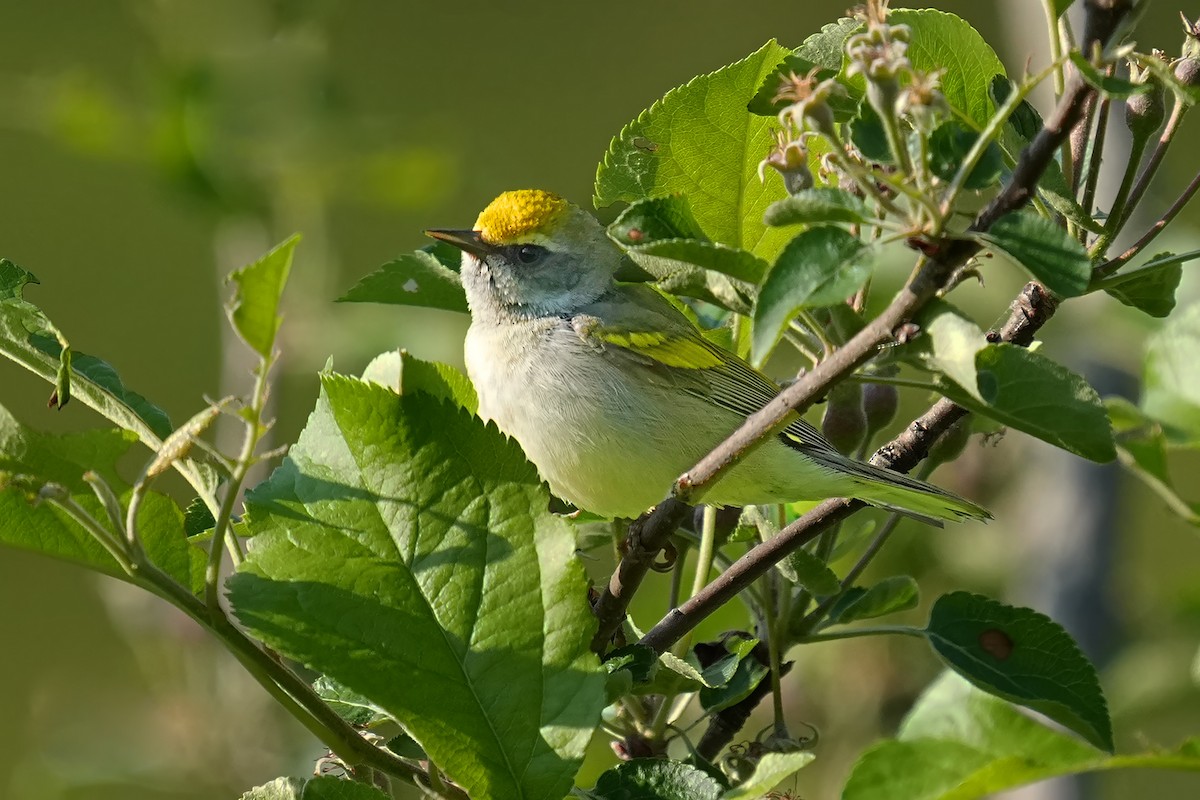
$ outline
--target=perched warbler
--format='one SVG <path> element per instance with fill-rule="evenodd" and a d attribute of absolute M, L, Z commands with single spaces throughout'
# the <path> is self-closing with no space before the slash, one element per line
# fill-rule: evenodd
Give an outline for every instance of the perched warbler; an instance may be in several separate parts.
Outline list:
<path fill-rule="evenodd" d="M 614 281 L 623 255 L 594 217 L 557 196 L 537 189 L 500 194 L 479 216 L 472 230 L 429 230 L 427 234 L 464 250 L 460 273 L 472 318 L 465 345 L 466 367 L 479 396 L 479 414 L 516 439 L 555 494 L 579 507 L 605 516 L 635 517 L 664 498 L 674 481 L 780 391 L 778 386 L 743 360 L 704 338 L 692 322 L 649 286 Z M 810 425 L 797 416 L 783 432 L 767 441 L 726 472 L 705 494 L 705 502 L 721 505 L 761 504 L 846 496 L 939 519 L 987 518 L 984 509 L 935 486 L 843 456 Z"/>

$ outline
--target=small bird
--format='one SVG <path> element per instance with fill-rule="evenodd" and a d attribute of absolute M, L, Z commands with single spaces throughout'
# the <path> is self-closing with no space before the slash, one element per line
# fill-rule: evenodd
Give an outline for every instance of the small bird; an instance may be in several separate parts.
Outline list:
<path fill-rule="evenodd" d="M 426 234 L 463 250 L 460 274 L 472 318 L 465 345 L 465 364 L 479 397 L 478 413 L 519 443 L 556 495 L 578 507 L 607 517 L 635 517 L 663 499 L 676 479 L 778 393 L 780 387 L 736 355 L 707 340 L 690 320 L 652 287 L 615 281 L 623 254 L 592 215 L 556 195 L 540 190 L 504 192 L 484 209 L 472 230 L 428 230 Z M 707 491 L 704 501 L 716 505 L 762 504 L 846 496 L 935 519 L 989 518 L 985 509 L 934 486 L 842 455 L 800 416 L 730 469 Z"/>

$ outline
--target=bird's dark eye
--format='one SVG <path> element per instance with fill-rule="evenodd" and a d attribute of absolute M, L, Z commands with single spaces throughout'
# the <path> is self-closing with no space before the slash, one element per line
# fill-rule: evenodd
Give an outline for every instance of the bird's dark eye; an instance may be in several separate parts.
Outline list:
<path fill-rule="evenodd" d="M 532 264 L 541 258 L 546 250 L 540 246 L 527 244 L 518 247 L 516 251 L 516 257 L 521 263 L 528 264 Z"/>

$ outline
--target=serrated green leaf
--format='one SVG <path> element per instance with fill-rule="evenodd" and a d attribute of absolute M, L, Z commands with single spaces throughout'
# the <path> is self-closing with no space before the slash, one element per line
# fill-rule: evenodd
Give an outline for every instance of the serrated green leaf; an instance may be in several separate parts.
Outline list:
<path fill-rule="evenodd" d="M 337 302 L 366 302 L 427 307 L 466 313 L 468 309 L 465 293 L 457 272 L 446 266 L 435 254 L 435 245 L 406 254 L 402 254 L 362 279 L 337 300 Z"/>
<path fill-rule="evenodd" d="M 1123 768 L 1200 770 L 1200 755 L 1194 738 L 1173 750 L 1156 750 L 1137 754 L 1108 756 L 1069 736 L 1045 726 L 1002 700 L 980 691 L 949 671 L 928 687 L 903 723 L 897 740 L 881 742 L 868 749 L 857 761 L 841 796 L 844 800 L 873 800 L 884 795 L 891 800 L 971 800 L 993 796 L 999 792 L 1056 776 Z"/>
<path fill-rule="evenodd" d="M 928 140 L 930 170 L 945 181 L 951 181 L 956 175 L 962 163 L 974 145 L 979 134 L 959 121 L 951 119 L 944 122 L 933 131 Z M 978 190 L 996 186 L 1004 166 L 1003 152 L 994 141 L 989 143 L 982 156 L 968 175 L 962 186 L 967 189 Z"/>
<path fill-rule="evenodd" d="M 1096 671 L 1067 632 L 1050 618 L 1031 609 L 1009 606 L 985 597 L 964 592 L 955 592 L 941 596 L 934 604 L 925 633 L 931 646 L 947 665 L 980 689 L 1009 701 L 1032 708 L 1072 730 L 1097 747 L 1113 752 L 1112 725 Z"/>
<path fill-rule="evenodd" d="M 31 272 L 20 267 L 7 258 L 0 258 L 0 300 L 9 299 L 21 299 L 23 288 L 27 285 L 41 283 Z"/>
<path fill-rule="evenodd" d="M 927 72 L 945 69 L 941 77 L 941 90 L 952 110 L 960 117 L 979 129 L 983 128 L 995 110 L 988 89 L 994 76 L 1006 74 L 1003 65 L 979 32 L 967 22 L 954 14 L 931 9 L 906 9 L 896 8 L 889 15 L 889 24 L 906 24 L 912 29 L 907 54 L 915 69 Z"/>
<path fill-rule="evenodd" d="M 772 789 L 810 763 L 816 758 L 812 751 L 794 751 L 785 753 L 768 752 L 760 758 L 752 775 L 744 782 L 722 795 L 721 800 L 755 800 L 762 797 Z"/>
<path fill-rule="evenodd" d="M 841 301 L 860 288 L 871 274 L 873 249 L 842 229 L 830 226 L 817 226 L 801 232 L 786 247 L 770 270 L 762 286 L 753 310 L 752 360 L 757 364 L 763 363 L 796 313 L 802 309 L 832 305 Z"/>
<path fill-rule="evenodd" d="M 262 357 L 270 358 L 281 321 L 279 306 L 291 266 L 295 248 L 301 238 L 297 235 L 293 235 L 256 261 L 231 273 L 226 280 L 235 286 L 235 292 L 226 309 L 235 329 L 243 340 Z"/>
<path fill-rule="evenodd" d="M 450 402 L 474 414 L 478 407 L 478 397 L 468 377 L 450 365 L 439 362 L 431 362 L 416 358 L 404 350 L 386 352 L 375 357 L 364 370 L 362 378 L 382 385 L 402 395 L 417 392 L 422 392 Z"/>
<path fill-rule="evenodd" d="M 598 208 L 622 201 L 631 202 L 678 192 L 687 196 L 700 227 L 715 241 L 746 250 L 761 258 L 772 259 L 787 241 L 787 233 L 766 227 L 761 217 L 778 190 L 764 185 L 757 176 L 758 163 L 772 147 L 772 120 L 751 115 L 746 109 L 746 100 L 788 52 L 773 41 L 741 61 L 676 88 L 630 123 L 612 142 L 596 174 L 595 203 Z"/>
<path fill-rule="evenodd" d="M 282 777 L 263 785 L 254 788 L 242 795 L 240 800 L 386 800 L 387 795 L 370 785 L 350 780 L 328 776 L 320 776 L 306 779 Z"/>
<path fill-rule="evenodd" d="M 1083 378 L 1043 355 L 1009 343 L 990 344 L 976 354 L 976 392 L 969 392 L 950 380 L 938 379 L 939 390 L 956 403 L 1071 452 L 1097 462 L 1107 462 L 1115 458 L 1112 434 L 1103 405 L 1095 391 Z"/>
<path fill-rule="evenodd" d="M 637 264 L 660 280 L 698 269 L 719 273 L 747 285 L 757 284 L 768 270 L 768 263 L 747 251 L 719 243 L 701 241 L 693 239 L 667 239 L 628 249 L 627 254 Z"/>
<path fill-rule="evenodd" d="M 246 562 L 229 583 L 229 600 L 241 624 L 271 646 L 370 699 L 400 723 L 450 777 L 474 797 L 559 798 L 567 791 L 605 702 L 603 670 L 588 646 L 595 627 L 570 527 L 547 510 L 549 494 L 515 443 L 461 409 L 421 393 L 400 396 L 376 384 L 325 373 L 318 405 L 282 467 L 246 497 L 254 535 Z"/>
<path fill-rule="evenodd" d="M 1031 212 L 1022 211 L 1008 214 L 995 222 L 987 232 L 977 235 L 978 239 L 987 246 L 1002 251 L 1023 266 L 1037 279 L 1046 285 L 1050 290 L 1063 297 L 1079 296 L 1088 290 L 1091 277 L 1091 262 L 1086 250 L 1051 220 Z"/>
<path fill-rule="evenodd" d="M 1193 305 L 1177 315 L 1148 341 L 1143 371 L 1143 394 L 1141 407 L 1148 415 L 1160 421 L 1169 439 L 1183 443 L 1200 441 L 1200 370 L 1196 370 L 1196 355 L 1200 350 L 1200 305 Z"/>
<path fill-rule="evenodd" d="M 814 187 L 777 201 L 770 205 L 764 215 L 764 222 L 771 226 L 780 226 L 800 224 L 843 223 L 864 223 L 868 218 L 869 212 L 863 200 L 843 190 L 829 187 Z"/>
<path fill-rule="evenodd" d="M 1070 59 L 1086 82 L 1102 94 L 1109 97 L 1123 99 L 1146 91 L 1150 86 L 1145 83 L 1136 83 L 1116 75 L 1107 75 L 1102 72 L 1078 51 L 1072 50 L 1069 55 Z"/>
<path fill-rule="evenodd" d="M 915 608 L 919 600 L 919 589 L 915 579 L 907 575 L 888 577 L 867 589 L 855 587 L 842 596 L 830 611 L 827 624 L 843 624 L 858 620 L 873 618 L 910 609 Z"/>
<path fill-rule="evenodd" d="M 681 762 L 659 759 L 642 758 L 625 762 L 603 773 L 593 789 L 587 791 L 585 796 L 591 800 L 720 800 L 725 788 L 716 780 L 698 768 Z"/>
<path fill-rule="evenodd" d="M 93 470 L 112 487 L 124 509 L 131 491 L 116 472 L 116 465 L 137 438 L 130 432 L 113 429 L 98 429 L 56 436 L 35 431 L 19 423 L 7 410 L 0 406 L 0 473 L 28 476 L 28 486 L 0 479 L 0 544 L 72 562 L 123 580 L 130 579 L 104 547 L 66 513 L 47 503 L 36 504 L 26 494 L 44 483 L 61 484 L 90 515 L 107 527 L 109 518 L 82 475 Z M 203 576 L 193 568 L 204 561 L 204 553 L 189 544 L 184 533 L 183 513 L 169 497 L 149 491 L 142 503 L 138 517 L 140 538 L 150 561 L 193 592 L 203 587 Z"/>

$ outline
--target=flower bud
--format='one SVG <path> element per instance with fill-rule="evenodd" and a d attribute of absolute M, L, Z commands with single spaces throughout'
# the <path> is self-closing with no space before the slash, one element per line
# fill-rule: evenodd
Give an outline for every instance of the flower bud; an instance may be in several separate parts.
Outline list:
<path fill-rule="evenodd" d="M 1164 89 L 1156 79 L 1150 78 L 1147 81 L 1148 90 L 1127 98 L 1125 110 L 1125 119 L 1126 125 L 1136 140 L 1144 140 L 1154 135 L 1162 125 L 1165 115 Z"/>
<path fill-rule="evenodd" d="M 865 416 L 868 438 L 885 427 L 895 418 L 898 408 L 898 391 L 895 386 L 888 384 L 868 383 L 863 386 L 863 408 Z"/>
<path fill-rule="evenodd" d="M 845 381 L 830 389 L 821 426 L 822 432 L 826 438 L 840 453 L 847 455 L 855 451 L 863 443 L 867 430 L 867 419 L 864 411 L 862 385 L 853 381 Z"/>
<path fill-rule="evenodd" d="M 928 460 L 932 466 L 936 466 L 954 460 L 963 452 L 971 435 L 971 428 L 968 420 L 962 419 L 957 422 L 936 441 L 929 451 Z"/>
<path fill-rule="evenodd" d="M 1194 57 L 1186 57 L 1177 61 L 1174 67 L 1173 73 L 1177 81 L 1184 86 L 1189 87 L 1193 87 L 1200 86 L 1200 58 Z"/>

